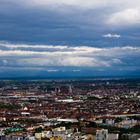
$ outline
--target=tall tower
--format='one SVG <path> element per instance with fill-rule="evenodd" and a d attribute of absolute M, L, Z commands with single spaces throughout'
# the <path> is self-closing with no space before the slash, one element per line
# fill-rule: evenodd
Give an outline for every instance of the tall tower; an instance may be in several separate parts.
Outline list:
<path fill-rule="evenodd" d="M 72 87 L 73 86 L 69 85 L 69 93 L 72 93 L 73 92 Z"/>

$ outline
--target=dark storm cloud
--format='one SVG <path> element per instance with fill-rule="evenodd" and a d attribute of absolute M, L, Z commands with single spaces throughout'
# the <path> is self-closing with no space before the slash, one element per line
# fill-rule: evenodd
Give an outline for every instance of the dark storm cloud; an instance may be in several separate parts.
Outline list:
<path fill-rule="evenodd" d="M 101 1 L 97 0 L 94 1 L 90 0 L 85 1 L 83 0 L 60 0 L 56 1 L 48 0 L 29 0 L 31 1 L 23 0 L 0 0 L 0 40 L 6 41 L 8 42 L 0 42 L 0 62 L 1 72 L 5 71 L 23 71 L 32 70 L 43 71 L 47 70 L 47 72 L 69 71 L 74 72 L 85 73 L 88 71 L 93 71 L 98 74 L 98 70 L 104 74 L 109 70 L 113 73 L 116 70 L 121 73 L 135 72 L 139 73 L 140 67 L 140 60 L 139 62 L 140 54 L 139 46 L 140 42 L 139 39 L 140 11 L 140 7 L 138 7 L 139 2 L 138 0 L 134 3 L 128 0 L 121 1 L 121 0 L 116 1 L 108 0 Z"/>

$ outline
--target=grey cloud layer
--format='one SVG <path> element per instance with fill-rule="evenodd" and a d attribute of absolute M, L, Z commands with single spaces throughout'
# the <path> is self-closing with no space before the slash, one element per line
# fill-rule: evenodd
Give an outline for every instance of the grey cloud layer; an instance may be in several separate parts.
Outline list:
<path fill-rule="evenodd" d="M 131 26 L 135 25 L 140 24 L 140 2 L 139 0 L 135 0 L 135 2 L 128 0 L 118 0 L 116 1 L 108 0 L 60 0 L 13 0 L 1 0 L 0 3 L 0 13 L 7 15 L 13 16 L 13 14 L 17 15 L 20 13 L 26 13 L 26 9 L 28 11 L 36 10 L 40 12 L 38 13 L 42 12 L 42 14 L 49 10 L 54 12 L 55 13 L 59 13 L 62 17 L 65 16 L 69 16 L 69 20 L 72 15 L 73 15 L 73 19 L 76 14 L 76 17 L 80 19 L 80 18 L 84 19 L 87 23 L 91 24 L 95 23 L 95 19 L 94 21 L 95 14 L 93 14 L 97 12 L 96 20 L 99 24 L 99 21 L 97 21 L 97 19 L 99 20 L 105 24 L 111 26 L 127 26 L 125 25 Z M 18 11 L 20 12 L 18 14 L 17 10 Z M 11 11 L 12 8 L 12 13 Z"/>
<path fill-rule="evenodd" d="M 73 47 L 69 46 L 59 46 L 39 45 L 18 44 L 13 44 L 4 42 L 0 42 L 0 62 L 1 67 L 5 66 L 6 67 L 14 67 L 16 66 L 17 68 L 21 66 L 30 68 L 33 67 L 49 67 L 53 66 L 62 67 L 60 66 L 69 67 L 80 67 L 101 68 L 116 67 L 122 69 L 131 66 L 135 67 L 136 65 L 139 69 L 140 62 L 138 61 L 140 57 L 140 48 L 138 47 L 129 46 L 119 47 L 105 48 L 101 48 L 85 46 L 77 46 Z"/>
<path fill-rule="evenodd" d="M 106 47 L 111 46 L 121 46 L 122 44 L 129 45 L 139 45 L 138 39 L 139 35 L 139 31 L 140 19 L 140 6 L 139 8 L 140 2 L 137 0 L 135 2 L 128 0 L 117 0 L 119 1 L 106 0 L 53 0 L 0 0 L 0 40 L 6 40 L 16 42 L 33 42 L 49 44 L 54 44 L 52 45 L 60 44 L 73 45 L 102 46 Z M 109 33 L 106 38 L 103 38 L 102 35 L 108 34 Z M 119 38 L 119 41 L 113 40 L 114 38 Z M 130 40 L 129 36 L 134 36 Z M 113 41 L 112 42 L 108 39 L 112 38 Z M 120 36 L 115 36 L 119 34 Z M 36 50 L 38 51 L 38 47 Z"/>

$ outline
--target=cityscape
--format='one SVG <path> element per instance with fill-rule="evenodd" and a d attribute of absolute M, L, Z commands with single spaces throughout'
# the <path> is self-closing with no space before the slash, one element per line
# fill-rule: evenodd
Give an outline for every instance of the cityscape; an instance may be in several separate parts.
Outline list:
<path fill-rule="evenodd" d="M 140 140 L 140 0 L 48 0 L 0 0 L 0 140 Z"/>
<path fill-rule="evenodd" d="M 121 79 L 118 78 L 114 79 L 107 78 L 103 79 L 78 80 L 29 80 L 25 81 L 21 80 L 14 81 L 6 80 L 0 82 L 0 136 L 1 140 L 60 140 L 124 140 L 128 139 L 137 140 L 140 138 L 140 79 L 127 78 Z"/>

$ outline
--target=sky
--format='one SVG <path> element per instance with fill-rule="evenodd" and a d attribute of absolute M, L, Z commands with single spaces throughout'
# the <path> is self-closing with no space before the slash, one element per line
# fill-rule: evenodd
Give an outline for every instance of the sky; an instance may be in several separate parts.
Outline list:
<path fill-rule="evenodd" d="M 116 1 L 110 0 L 40 0 L 0 0 L 0 78 L 31 77 L 73 77 L 80 76 L 78 77 L 107 76 L 140 76 L 140 4 L 140 0 L 131 1 L 129 0 L 118 0 Z"/>

